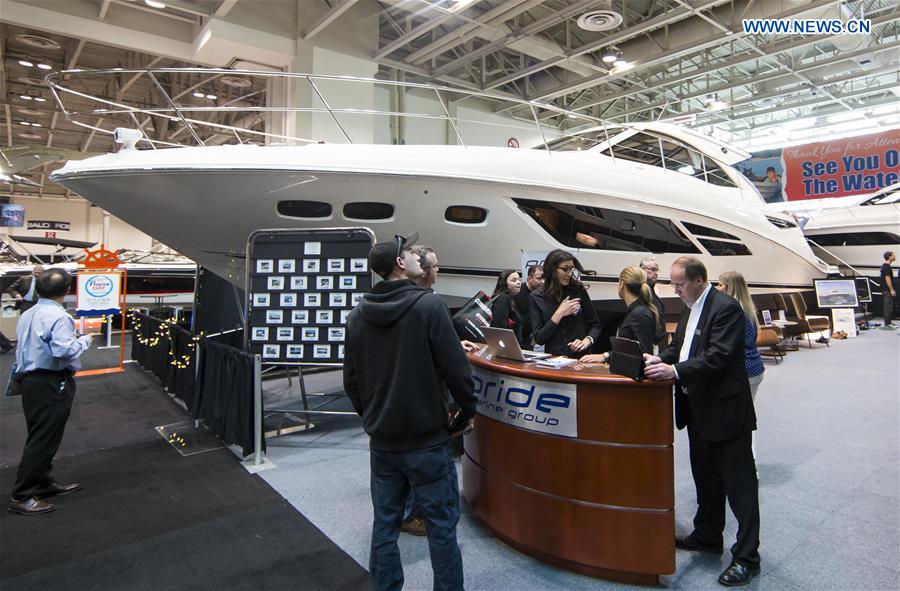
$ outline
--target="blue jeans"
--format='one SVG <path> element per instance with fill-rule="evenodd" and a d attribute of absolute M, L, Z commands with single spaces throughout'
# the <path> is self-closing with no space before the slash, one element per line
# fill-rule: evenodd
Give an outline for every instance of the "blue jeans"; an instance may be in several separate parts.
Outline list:
<path fill-rule="evenodd" d="M 371 491 L 374 513 L 370 563 L 373 586 L 376 591 L 391 591 L 403 589 L 404 578 L 397 541 L 406 500 L 412 489 L 417 504 L 426 522 L 428 543 L 434 577 L 433 589 L 437 591 L 461 591 L 463 587 L 462 560 L 456 537 L 456 528 L 459 517 L 459 491 L 456 469 L 448 443 L 433 448 L 408 452 L 388 452 L 370 451 L 371 475 Z"/>

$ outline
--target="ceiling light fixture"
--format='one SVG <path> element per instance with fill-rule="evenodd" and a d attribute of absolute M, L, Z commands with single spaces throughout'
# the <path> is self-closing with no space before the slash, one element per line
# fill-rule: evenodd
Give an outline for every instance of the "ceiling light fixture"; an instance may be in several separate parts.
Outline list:
<path fill-rule="evenodd" d="M 34 65 L 33 63 L 27 60 L 23 59 L 19 60 L 18 59 L 18 63 L 23 66 L 28 67 L 33 67 Z"/>
<path fill-rule="evenodd" d="M 613 47 L 608 47 L 604 49 L 601 55 L 601 60 L 606 63 L 612 63 L 616 61 L 619 57 L 618 53 Z"/>
<path fill-rule="evenodd" d="M 166 8 L 166 4 L 162 2 L 155 0 L 144 0 L 144 3 L 148 6 L 159 9 L 162 9 Z"/>
<path fill-rule="evenodd" d="M 39 102 L 45 102 L 46 100 L 45 98 L 38 96 L 34 96 L 36 97 L 32 97 L 32 100 Z"/>
<path fill-rule="evenodd" d="M 204 98 L 205 96 L 205 94 L 201 92 L 197 91 L 195 91 L 191 94 L 195 97 L 198 98 Z"/>
<path fill-rule="evenodd" d="M 213 94 L 209 94 L 205 95 L 206 98 L 211 100 L 215 100 L 218 98 L 217 95 Z"/>
<path fill-rule="evenodd" d="M 33 100 L 33 96 L 32 98 L 31 96 L 22 94 L 23 95 L 19 95 L 19 97 L 20 99 L 28 101 Z"/>
<path fill-rule="evenodd" d="M 619 71 L 630 68 L 630 63 L 623 59 L 619 56 L 613 63 L 614 68 Z"/>
<path fill-rule="evenodd" d="M 48 70 L 52 70 L 52 66 L 48 64 L 42 63 L 40 63 L 36 65 L 39 69 Z"/>

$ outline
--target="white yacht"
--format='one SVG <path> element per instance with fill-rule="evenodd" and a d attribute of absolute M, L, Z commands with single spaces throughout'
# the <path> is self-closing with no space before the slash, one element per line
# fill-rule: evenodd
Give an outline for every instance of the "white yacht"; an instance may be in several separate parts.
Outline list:
<path fill-rule="evenodd" d="M 415 232 L 439 253 L 439 293 L 467 298 L 480 289 L 490 290 L 501 269 L 522 267 L 524 254 L 562 248 L 571 251 L 593 272 L 591 295 L 594 300 L 616 300 L 615 286 L 621 269 L 653 253 L 665 271 L 676 257 L 689 253 L 703 258 L 713 278 L 730 269 L 743 273 L 752 286 L 765 290 L 806 289 L 829 268 L 814 255 L 791 216 L 768 211 L 753 184 L 731 166 L 749 155 L 685 128 L 667 123 L 644 123 L 614 130 L 601 126 L 526 149 L 448 145 L 377 145 L 312 143 L 300 146 L 231 145 L 146 149 L 124 148 L 117 153 L 69 162 L 50 178 L 238 285 L 243 283 L 243 259 L 248 235 L 257 229 L 368 226 L 380 240 Z"/>
<path fill-rule="evenodd" d="M 823 259 L 832 254 L 838 264 L 849 266 L 865 275 L 877 275 L 883 261 L 883 253 L 888 250 L 900 253 L 900 183 L 895 183 L 873 194 L 857 198 L 852 205 L 828 209 L 812 215 L 803 228 L 804 233 L 814 246 L 824 248 Z"/>

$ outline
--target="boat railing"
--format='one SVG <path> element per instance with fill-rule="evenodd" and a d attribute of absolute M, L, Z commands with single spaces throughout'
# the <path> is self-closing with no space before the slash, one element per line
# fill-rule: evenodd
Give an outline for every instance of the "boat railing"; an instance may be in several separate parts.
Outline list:
<path fill-rule="evenodd" d="M 147 130 L 151 120 L 167 125 L 170 121 L 182 125 L 196 145 L 206 145 L 198 132 L 203 129 L 230 134 L 237 144 L 250 141 L 314 143 L 318 140 L 228 124 L 201 118 L 226 116 L 319 113 L 327 115 L 348 143 L 354 143 L 343 117 L 358 115 L 446 120 L 461 145 L 467 145 L 458 126 L 460 119 L 451 114 L 448 104 L 473 99 L 514 102 L 528 107 L 544 147 L 549 143 L 545 131 L 551 129 L 540 122 L 539 113 L 549 112 L 579 119 L 579 127 L 605 125 L 602 119 L 560 108 L 550 104 L 521 99 L 500 93 L 394 80 L 344 76 L 215 68 L 180 68 L 136 69 L 117 68 L 109 70 L 66 70 L 49 74 L 45 79 L 66 120 L 97 133 L 113 134 L 116 127 L 134 126 L 141 131 L 144 141 L 151 147 L 178 147 L 190 144 L 154 138 Z M 326 86 L 358 84 L 423 91 L 434 95 L 441 112 L 435 113 L 337 106 L 326 98 Z M 244 103 L 272 92 L 273 83 L 305 83 L 321 105 L 298 107 L 255 106 Z M 231 97 L 213 106 L 190 105 L 179 101 L 185 95 L 210 97 L 197 90 L 216 79 L 226 76 L 250 81 L 249 91 L 238 97 Z M 147 100 L 142 105 L 123 99 L 126 90 L 142 79 L 149 83 L 146 89 L 155 91 L 158 101 Z M 115 98 L 100 96 L 78 89 L 90 87 L 82 83 L 89 76 L 107 80 L 107 86 L 119 85 Z M 174 96 L 166 88 L 170 78 L 202 77 L 202 81 L 187 86 Z"/>
<path fill-rule="evenodd" d="M 837 262 L 837 266 L 843 276 L 849 275 L 842 270 L 846 269 L 850 272 L 850 276 L 857 277 L 865 276 L 864 274 L 836 254 L 816 242 L 811 238 L 807 236 L 806 239 L 808 243 Z M 872 283 L 878 285 L 877 281 Z"/>

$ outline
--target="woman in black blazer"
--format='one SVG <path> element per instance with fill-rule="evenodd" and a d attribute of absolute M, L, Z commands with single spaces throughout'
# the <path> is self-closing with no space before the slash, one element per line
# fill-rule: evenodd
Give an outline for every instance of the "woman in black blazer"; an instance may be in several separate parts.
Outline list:
<path fill-rule="evenodd" d="M 573 274 L 576 269 L 580 272 L 584 271 L 579 261 L 570 253 L 557 249 L 548 254 L 543 264 L 545 283 L 543 289 L 531 293 L 530 314 L 534 342 L 544 346 L 546 352 L 555 355 L 579 356 L 590 348 L 599 336 L 601 328 L 594 308 L 584 286 Z"/>
<path fill-rule="evenodd" d="M 523 316 L 516 303 L 516 296 L 521 292 L 521 278 L 519 272 L 515 270 L 505 270 L 500 274 L 491 299 L 492 320 L 490 325 L 493 327 L 513 330 L 520 345 L 524 348 L 529 348 L 523 330 L 524 325 Z"/>
<path fill-rule="evenodd" d="M 618 295 L 625 303 L 627 307 L 625 316 L 617 332 L 618 337 L 639 341 L 643 353 L 654 354 L 653 345 L 660 336 L 656 334 L 658 323 L 659 312 L 653 302 L 652 293 L 648 284 L 646 274 L 639 266 L 632 266 L 626 268 L 621 272 L 618 285 Z M 583 356 L 580 361 L 587 362 L 608 362 L 611 352 L 600 354 Z"/>

